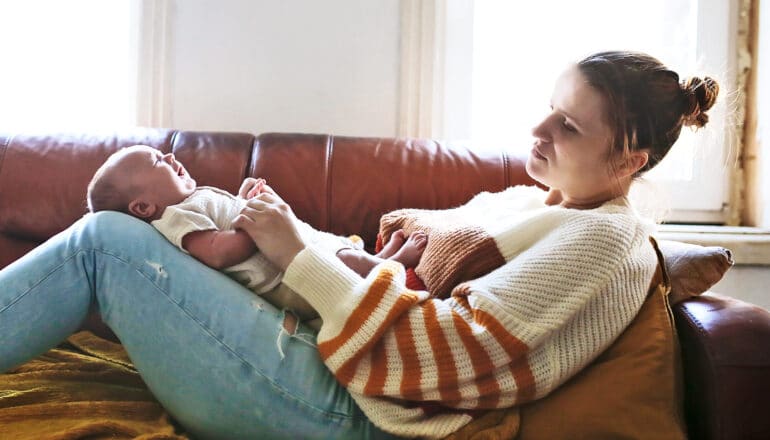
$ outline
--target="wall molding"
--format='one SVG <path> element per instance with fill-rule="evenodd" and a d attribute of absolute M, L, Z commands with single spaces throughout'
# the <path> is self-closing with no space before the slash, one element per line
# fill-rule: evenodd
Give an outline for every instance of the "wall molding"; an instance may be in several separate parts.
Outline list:
<path fill-rule="evenodd" d="M 436 138 L 441 136 L 443 129 L 443 87 L 444 75 L 443 62 L 445 51 L 445 2 L 441 0 L 402 0 L 400 4 L 401 22 L 401 50 L 399 110 L 397 134 L 402 137 Z"/>
<path fill-rule="evenodd" d="M 136 33 L 134 40 L 136 44 L 136 125 L 150 127 L 169 127 L 173 125 L 171 119 L 170 81 L 171 75 L 169 63 L 169 59 L 171 36 L 170 21 L 171 11 L 171 0 L 140 0 L 135 3 L 133 14 L 135 23 L 132 27 Z"/>
<path fill-rule="evenodd" d="M 658 225 L 658 231 L 653 235 L 659 239 L 678 241 L 705 246 L 721 246 L 731 250 L 736 265 L 770 266 L 770 230 L 764 228 L 744 227 L 685 225 Z"/>

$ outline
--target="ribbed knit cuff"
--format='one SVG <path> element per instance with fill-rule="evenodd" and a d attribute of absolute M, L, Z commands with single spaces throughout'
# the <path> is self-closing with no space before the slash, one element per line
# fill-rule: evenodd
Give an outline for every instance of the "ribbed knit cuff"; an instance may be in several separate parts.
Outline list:
<path fill-rule="evenodd" d="M 283 281 L 286 285 L 299 294 L 311 304 L 325 321 L 334 320 L 333 312 L 344 313 L 339 305 L 348 301 L 356 285 L 363 281 L 359 275 L 349 268 L 337 257 L 315 246 L 310 245 L 296 255 L 286 270 Z"/>

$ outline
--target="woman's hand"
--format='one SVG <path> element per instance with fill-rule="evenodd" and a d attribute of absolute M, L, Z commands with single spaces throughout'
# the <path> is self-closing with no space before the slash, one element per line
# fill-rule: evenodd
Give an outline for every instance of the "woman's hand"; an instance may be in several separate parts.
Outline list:
<path fill-rule="evenodd" d="M 262 193 L 264 189 L 266 181 L 262 178 L 254 178 L 248 177 L 244 179 L 244 180 L 238 192 L 238 196 L 245 199 L 250 199 Z"/>
<path fill-rule="evenodd" d="M 290 207 L 269 186 L 264 185 L 263 192 L 250 200 L 247 205 L 233 221 L 233 228 L 244 230 L 252 238 L 263 255 L 280 269 L 284 271 L 299 252 L 306 248 L 295 226 L 295 217 Z"/>

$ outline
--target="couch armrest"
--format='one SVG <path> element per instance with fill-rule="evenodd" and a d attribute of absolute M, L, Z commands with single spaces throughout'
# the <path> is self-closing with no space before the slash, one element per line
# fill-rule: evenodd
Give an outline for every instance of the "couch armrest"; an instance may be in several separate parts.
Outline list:
<path fill-rule="evenodd" d="M 770 340 L 770 312 L 760 307 L 729 297 L 710 292 L 685 301 L 673 307 L 682 353 L 685 393 L 685 413 L 690 439 L 770 439 Z"/>

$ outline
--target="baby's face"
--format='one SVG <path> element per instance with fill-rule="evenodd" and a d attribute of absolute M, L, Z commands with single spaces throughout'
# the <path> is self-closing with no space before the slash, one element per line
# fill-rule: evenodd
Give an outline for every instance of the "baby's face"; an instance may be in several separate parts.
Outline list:
<path fill-rule="evenodd" d="M 133 188 L 137 188 L 141 194 L 135 195 L 155 204 L 162 209 L 170 205 L 180 203 L 196 189 L 196 182 L 188 173 L 182 164 L 176 160 L 172 153 L 164 154 L 159 151 L 147 146 L 133 146 L 121 159 L 122 164 L 121 168 L 125 173 L 124 178 L 128 180 Z"/>

